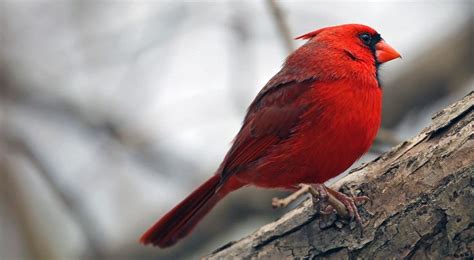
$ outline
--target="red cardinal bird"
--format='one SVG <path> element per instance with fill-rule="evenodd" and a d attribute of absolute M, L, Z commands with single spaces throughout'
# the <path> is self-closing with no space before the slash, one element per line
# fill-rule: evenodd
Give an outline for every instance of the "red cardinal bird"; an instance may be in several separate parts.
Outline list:
<path fill-rule="evenodd" d="M 254 185 L 259 187 L 293 189 L 299 184 L 320 184 L 341 173 L 349 167 L 370 148 L 381 122 L 382 91 L 378 78 L 378 68 L 380 64 L 397 58 L 401 55 L 387 44 L 375 30 L 367 26 L 356 24 L 349 24 L 323 28 L 298 37 L 297 39 L 308 39 L 307 43 L 292 53 L 287 59 L 280 72 L 273 77 L 260 92 L 250 106 L 241 128 L 224 160 L 215 174 L 163 217 L 140 238 L 142 244 L 152 244 L 163 248 L 171 246 L 190 233 L 198 223 L 220 200 L 233 191 L 247 185 Z M 326 188 L 344 203 L 349 210 L 355 208 L 353 199 Z"/>

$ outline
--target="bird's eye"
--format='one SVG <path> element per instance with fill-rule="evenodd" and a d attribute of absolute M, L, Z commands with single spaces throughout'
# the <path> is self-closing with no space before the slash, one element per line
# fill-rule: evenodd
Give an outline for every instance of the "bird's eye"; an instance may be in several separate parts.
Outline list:
<path fill-rule="evenodd" d="M 359 37 L 365 44 L 370 45 L 371 43 L 372 38 L 371 35 L 368 34 L 368 33 L 364 33 L 360 35 L 359 36 Z"/>

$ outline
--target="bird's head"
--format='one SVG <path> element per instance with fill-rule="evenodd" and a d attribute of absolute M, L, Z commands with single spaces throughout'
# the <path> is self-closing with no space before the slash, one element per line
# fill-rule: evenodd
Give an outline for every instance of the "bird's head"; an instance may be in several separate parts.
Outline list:
<path fill-rule="evenodd" d="M 309 39 L 310 44 L 313 42 L 319 45 L 325 45 L 331 49 L 337 51 L 355 61 L 368 61 L 373 62 L 377 65 L 381 64 L 400 57 L 402 56 L 393 48 L 384 41 L 380 34 L 371 27 L 359 24 L 348 24 L 323 28 L 303 35 L 296 38 L 297 39 Z"/>

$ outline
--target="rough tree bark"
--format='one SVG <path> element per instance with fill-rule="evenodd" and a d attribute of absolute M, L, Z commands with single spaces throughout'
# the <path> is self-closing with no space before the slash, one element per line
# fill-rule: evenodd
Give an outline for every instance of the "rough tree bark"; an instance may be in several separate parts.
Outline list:
<path fill-rule="evenodd" d="M 346 177 L 335 183 L 333 187 L 353 195 L 368 195 L 373 202 L 359 207 L 363 221 L 364 229 L 354 225 L 348 225 L 334 215 L 324 220 L 315 212 L 311 200 L 307 200 L 299 207 L 291 211 L 275 222 L 261 228 L 249 236 L 235 242 L 230 242 L 204 258 L 207 259 L 251 258 L 278 259 L 286 258 L 313 259 L 327 258 L 336 259 L 362 259 L 403 258 L 412 259 L 469 258 L 474 257 L 474 127 L 474 92 L 470 92 L 465 98 L 435 115 L 432 124 L 411 140 L 402 143 L 373 161 L 353 171 Z"/>

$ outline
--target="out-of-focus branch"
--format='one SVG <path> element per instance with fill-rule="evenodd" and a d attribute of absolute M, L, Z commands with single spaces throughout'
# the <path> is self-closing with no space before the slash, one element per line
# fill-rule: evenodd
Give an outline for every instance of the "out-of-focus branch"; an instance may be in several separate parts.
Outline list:
<path fill-rule="evenodd" d="M 228 71 L 230 72 L 228 92 L 229 97 L 233 102 L 236 114 L 243 114 L 247 107 L 248 99 L 251 95 L 255 81 L 255 73 L 256 69 L 252 44 L 251 32 L 252 24 L 248 18 L 248 14 L 245 10 L 245 5 L 241 2 L 232 2 L 232 6 L 233 14 L 230 25 L 231 25 L 230 29 L 232 33 L 230 40 L 227 45 L 228 51 L 232 58 L 229 59 L 229 67 Z"/>
<path fill-rule="evenodd" d="M 285 47 L 288 53 L 292 52 L 295 49 L 292 35 L 288 25 L 284 16 L 284 14 L 280 6 L 276 1 L 277 0 L 267 0 L 268 5 L 272 15 L 273 19 L 278 30 L 281 38 L 285 45 Z"/>
<path fill-rule="evenodd" d="M 378 143 L 389 145 L 392 146 L 396 145 L 400 143 L 400 140 L 398 139 L 393 131 L 385 128 L 381 128 L 378 132 L 377 137 L 375 141 L 376 145 Z"/>
<path fill-rule="evenodd" d="M 7 150 L 11 153 L 20 153 L 36 168 L 41 177 L 45 182 L 50 190 L 60 202 L 63 208 L 65 208 L 69 215 L 80 228 L 82 232 L 84 232 L 88 248 L 89 257 L 96 259 L 100 258 L 103 255 L 100 238 L 98 234 L 98 230 L 90 219 L 90 218 L 82 208 L 72 196 L 72 195 L 62 190 L 54 177 L 52 175 L 52 169 L 48 166 L 31 146 L 22 139 L 5 130 L 3 138 L 6 142 Z"/>
<path fill-rule="evenodd" d="M 180 172 L 195 172 L 198 167 L 188 160 L 178 155 L 167 151 L 166 156 L 163 155 L 161 150 L 153 149 L 146 145 L 151 137 L 142 132 L 138 131 L 129 130 L 121 126 L 122 125 L 109 116 L 98 113 L 89 113 L 82 111 L 74 105 L 63 100 L 51 98 L 41 93 L 32 93 L 27 89 L 17 85 L 15 82 L 11 82 L 5 85 L 0 84 L 0 98 L 4 98 L 13 104 L 22 105 L 29 107 L 33 107 L 35 111 L 43 111 L 53 116 L 63 116 L 72 119 L 81 124 L 85 129 L 98 136 L 100 135 L 109 137 L 107 140 L 121 146 L 143 165 L 150 168 L 154 172 L 167 173 L 166 166 L 170 164 L 170 161 L 177 161 L 183 169 L 182 171 L 173 172 L 174 175 Z M 3 72 L 0 71 L 0 78 L 14 73 L 6 70 L 6 67 Z M 166 158 L 166 160 L 161 159 Z"/>
<path fill-rule="evenodd" d="M 6 151 L 4 143 L 0 141 L 0 194 L 3 203 L 4 201 L 8 207 L 10 216 L 13 217 L 18 225 L 15 225 L 20 234 L 24 247 L 22 248 L 27 249 L 23 254 L 35 259 L 52 259 L 55 255 L 51 247 L 46 246 L 40 241 L 45 238 L 34 231 L 33 216 L 28 211 L 26 203 L 25 204 L 26 199 L 23 194 L 20 187 L 13 177 L 16 173 L 13 171 L 9 161 L 6 156 Z M 20 257 L 7 254 L 0 255 L 3 257 L 9 256 L 14 257 Z"/>
<path fill-rule="evenodd" d="M 97 240 L 97 230 L 86 214 L 77 204 L 73 197 L 64 191 L 53 177 L 52 170 L 41 157 L 37 151 L 20 136 L 12 130 L 8 124 L 9 110 L 11 105 L 29 95 L 14 87 L 10 79 L 5 62 L 0 61 L 0 99 L 2 102 L 2 114 L 0 114 L 0 118 L 2 122 L 0 132 L 0 159 L 5 162 L 6 174 L 13 172 L 14 167 L 8 167 L 13 160 L 12 155 L 19 154 L 29 161 L 36 169 L 40 176 L 48 186 L 49 189 L 67 211 L 69 215 L 81 229 L 84 233 L 87 244 L 88 242 L 90 256 L 95 257 L 99 257 L 102 255 L 100 245 L 100 241 Z M 30 241 L 34 250 L 33 254 L 41 254 L 39 258 L 44 258 L 49 254 L 46 249 L 39 253 L 36 244 L 42 244 Z M 24 221 L 31 225 L 32 220 L 28 216 L 24 216 Z M 17 211 L 21 214 L 27 214 L 23 211 Z M 33 235 L 28 235 L 26 239 L 30 239 Z M 26 234 L 33 234 L 30 229 Z M 14 178 L 9 178 L 12 183 Z M 19 199 L 26 200 L 26 198 L 16 198 Z M 0 55 L 0 59 L 4 58 Z"/>
<path fill-rule="evenodd" d="M 423 45 L 420 53 L 409 66 L 404 67 L 397 77 L 387 82 L 384 86 L 384 98 L 382 126 L 386 128 L 391 128 L 397 125 L 406 115 L 408 111 L 412 110 L 421 109 L 450 94 L 460 90 L 465 87 L 469 80 L 472 80 L 474 64 L 474 26 L 472 26 L 474 19 L 470 19 L 466 23 L 447 35 L 442 39 L 431 45 Z"/>

